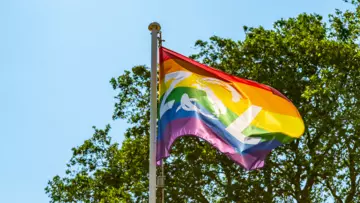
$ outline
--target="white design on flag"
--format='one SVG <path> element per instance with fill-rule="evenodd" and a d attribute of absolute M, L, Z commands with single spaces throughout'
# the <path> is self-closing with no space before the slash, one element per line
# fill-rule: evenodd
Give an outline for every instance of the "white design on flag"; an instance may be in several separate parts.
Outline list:
<path fill-rule="evenodd" d="M 242 131 L 248 127 L 258 114 L 261 110 L 263 108 L 253 105 L 252 105 L 242 114 L 232 123 L 226 128 L 227 131 L 236 138 L 240 141 L 245 144 L 258 144 L 261 140 L 261 138 L 252 137 L 248 137 L 243 134 Z"/>
<path fill-rule="evenodd" d="M 214 114 L 217 118 L 218 117 L 222 114 L 226 114 L 227 113 L 227 109 L 225 105 L 223 103 L 216 95 L 213 91 L 212 89 L 207 86 L 207 83 L 210 83 L 215 84 L 221 86 L 231 92 L 232 96 L 232 102 L 236 102 L 240 101 L 241 97 L 237 90 L 232 87 L 232 86 L 225 82 L 217 79 L 215 78 L 208 77 L 204 78 L 201 78 L 197 80 L 197 84 L 192 85 L 195 86 L 199 89 L 205 91 L 209 100 L 211 104 L 214 109 Z"/>
<path fill-rule="evenodd" d="M 211 105 L 214 109 L 214 113 L 213 114 L 217 117 L 219 117 L 221 113 L 222 114 L 226 114 L 227 109 L 226 108 L 224 104 L 222 102 L 209 87 L 203 87 L 198 84 L 194 84 L 194 86 L 198 89 L 205 91 L 209 101 L 210 101 Z"/>
<path fill-rule="evenodd" d="M 208 77 L 206 78 L 202 78 L 197 81 L 201 84 L 203 85 L 207 85 L 203 83 L 206 82 L 207 82 L 219 85 L 225 88 L 231 92 L 232 96 L 232 100 L 235 102 L 236 102 L 240 101 L 241 97 L 241 96 L 236 89 L 235 90 L 232 86 L 225 82 L 221 80 L 214 78 Z"/>
<path fill-rule="evenodd" d="M 170 86 L 165 93 L 162 100 L 160 107 L 160 118 L 162 117 L 165 112 L 173 107 L 174 101 L 175 100 L 170 101 L 165 104 L 165 102 L 167 98 L 176 85 L 177 84 L 183 80 L 191 75 L 191 73 L 190 72 L 182 71 L 177 71 L 165 75 L 165 81 L 163 82 L 166 82 L 172 79 L 174 79 L 173 80 Z"/>
<path fill-rule="evenodd" d="M 181 109 L 185 110 L 186 111 L 194 111 L 203 115 L 207 117 L 212 119 L 216 119 L 215 117 L 210 114 L 207 114 L 201 111 L 196 105 L 191 102 L 194 102 L 198 100 L 194 98 L 189 98 L 188 94 L 184 93 L 181 98 L 180 106 L 177 108 L 176 112 Z"/>

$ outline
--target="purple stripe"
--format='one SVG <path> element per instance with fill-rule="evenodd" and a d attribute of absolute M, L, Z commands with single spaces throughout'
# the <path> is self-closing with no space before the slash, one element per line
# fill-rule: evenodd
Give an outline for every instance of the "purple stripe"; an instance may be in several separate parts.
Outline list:
<path fill-rule="evenodd" d="M 236 162 L 242 165 L 246 169 L 250 170 L 260 168 L 264 166 L 264 160 L 270 151 L 271 150 L 258 151 L 243 155 L 237 153 L 233 147 L 229 145 L 225 142 L 219 137 L 204 123 L 200 120 L 196 118 L 183 118 L 172 121 L 167 125 L 161 140 L 157 140 L 157 158 L 158 164 L 160 164 L 160 160 L 164 158 L 169 157 L 170 151 L 172 145 L 176 139 L 182 136 L 194 136 L 202 138 L 223 153 Z"/>

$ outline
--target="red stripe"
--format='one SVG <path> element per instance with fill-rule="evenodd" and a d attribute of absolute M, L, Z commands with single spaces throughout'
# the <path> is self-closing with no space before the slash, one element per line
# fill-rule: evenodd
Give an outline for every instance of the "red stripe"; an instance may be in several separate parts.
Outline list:
<path fill-rule="evenodd" d="M 224 80 L 231 82 L 237 82 L 263 89 L 271 92 L 276 95 L 285 99 L 290 102 L 292 102 L 291 101 L 277 90 L 273 88 L 263 84 L 250 80 L 237 77 L 216 69 L 205 65 L 198 62 L 175 52 L 164 47 L 160 47 L 160 64 L 161 64 L 167 60 L 172 59 L 179 59 L 185 61 L 214 75 Z"/>

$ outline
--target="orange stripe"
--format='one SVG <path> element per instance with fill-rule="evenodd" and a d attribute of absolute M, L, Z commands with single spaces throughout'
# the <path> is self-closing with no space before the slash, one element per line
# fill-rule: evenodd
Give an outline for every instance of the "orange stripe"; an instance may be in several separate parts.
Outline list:
<path fill-rule="evenodd" d="M 276 113 L 283 114 L 295 117 L 301 117 L 296 108 L 292 103 L 280 97 L 275 95 L 271 92 L 258 88 L 248 85 L 241 83 L 234 82 L 233 84 L 240 93 L 245 97 L 250 100 L 250 102 L 254 105 L 262 107 L 264 110 Z"/>
<path fill-rule="evenodd" d="M 161 66 L 160 71 L 161 72 L 165 73 L 160 75 L 160 80 L 163 80 L 165 74 L 166 74 L 178 71 L 185 71 L 192 72 L 192 73 L 208 77 L 219 78 L 217 79 L 222 79 L 213 74 L 210 73 L 198 67 L 184 61 L 177 59 L 169 59 L 159 65 Z"/>

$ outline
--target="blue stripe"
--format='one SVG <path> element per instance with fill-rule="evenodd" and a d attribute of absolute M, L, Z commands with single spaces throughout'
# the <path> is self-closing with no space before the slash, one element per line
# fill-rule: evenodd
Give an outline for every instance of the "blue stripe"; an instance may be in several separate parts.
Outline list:
<path fill-rule="evenodd" d="M 158 140 L 162 139 L 162 137 L 167 125 L 172 121 L 183 118 L 196 118 L 202 120 L 210 129 L 227 143 L 231 146 L 240 154 L 246 154 L 258 151 L 259 150 L 271 150 L 283 144 L 276 139 L 259 143 L 254 145 L 252 144 L 245 144 L 240 141 L 233 136 L 227 131 L 225 130 L 226 126 L 217 119 L 212 119 L 208 117 L 194 111 L 186 111 L 180 108 L 177 113 L 176 110 L 180 104 L 179 102 L 176 103 L 174 103 L 173 107 L 165 113 L 162 117 L 158 122 L 159 126 L 158 133 Z M 210 115 L 208 111 L 200 105 L 195 102 L 196 106 L 201 109 L 203 113 Z"/>

